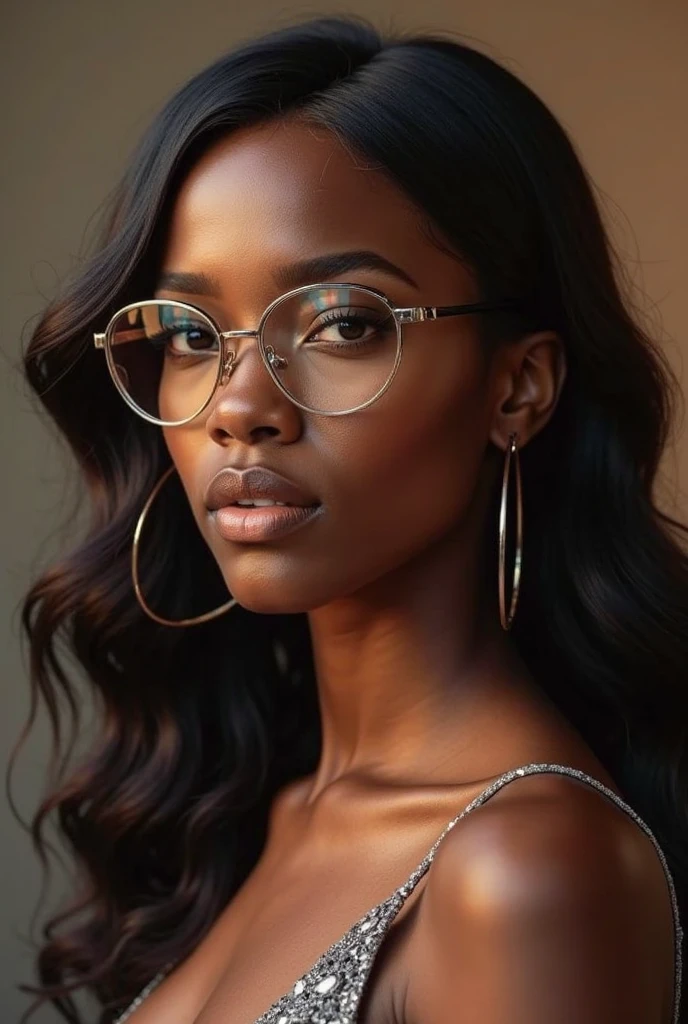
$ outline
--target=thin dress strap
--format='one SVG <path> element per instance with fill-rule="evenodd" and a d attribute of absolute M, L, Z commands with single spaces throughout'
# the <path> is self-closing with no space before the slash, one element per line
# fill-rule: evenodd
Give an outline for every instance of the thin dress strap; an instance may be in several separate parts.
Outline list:
<path fill-rule="evenodd" d="M 612 790 L 598 780 L 579 769 L 554 763 L 532 763 L 508 771 L 501 775 L 464 808 L 445 828 L 424 859 L 405 884 L 398 891 L 405 900 L 429 867 L 440 844 L 448 832 L 467 814 L 484 803 L 500 789 L 517 778 L 537 773 L 555 773 L 571 776 L 597 789 L 628 814 L 649 837 L 654 846 L 665 873 L 671 901 L 674 927 L 674 999 L 672 1024 L 679 1024 L 682 978 L 682 961 L 684 932 L 681 924 L 675 884 L 663 850 L 647 823 L 621 798 Z"/>

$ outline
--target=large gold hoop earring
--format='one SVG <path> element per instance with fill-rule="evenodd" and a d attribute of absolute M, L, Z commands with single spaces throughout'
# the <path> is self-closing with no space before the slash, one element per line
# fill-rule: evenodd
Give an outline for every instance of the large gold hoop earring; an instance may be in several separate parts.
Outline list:
<path fill-rule="evenodd" d="M 514 618 L 519 594 L 522 560 L 523 520 L 521 479 L 519 458 L 516 442 L 517 434 L 510 434 L 509 443 L 504 462 L 499 525 L 499 600 L 501 625 L 504 630 L 510 629 Z M 515 456 L 517 502 L 516 511 L 516 544 L 510 605 L 508 615 L 506 611 L 505 578 L 506 530 L 509 476 L 512 457 Z"/>
<path fill-rule="evenodd" d="M 154 487 L 145 503 L 137 521 L 133 537 L 131 564 L 131 572 L 134 589 L 137 600 L 142 609 L 148 617 L 160 624 L 169 626 L 182 627 L 203 623 L 220 616 L 238 603 L 234 598 L 214 610 L 195 617 L 178 620 L 170 620 L 159 615 L 150 608 L 142 594 L 138 573 L 139 549 L 141 536 L 144 523 L 151 506 L 165 482 L 174 471 L 175 467 L 171 465 L 163 474 Z"/>

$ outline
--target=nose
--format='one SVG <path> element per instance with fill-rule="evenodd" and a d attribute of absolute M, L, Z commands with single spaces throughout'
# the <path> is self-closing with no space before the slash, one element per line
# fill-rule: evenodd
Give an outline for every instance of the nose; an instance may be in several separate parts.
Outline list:
<path fill-rule="evenodd" d="M 262 358 L 256 337 L 235 337 L 223 339 L 223 365 L 221 379 L 210 405 L 206 420 L 206 432 L 215 443 L 226 446 L 234 439 L 248 445 L 269 437 L 282 444 L 296 441 L 302 432 L 302 412 L 281 390 L 272 378 Z"/>

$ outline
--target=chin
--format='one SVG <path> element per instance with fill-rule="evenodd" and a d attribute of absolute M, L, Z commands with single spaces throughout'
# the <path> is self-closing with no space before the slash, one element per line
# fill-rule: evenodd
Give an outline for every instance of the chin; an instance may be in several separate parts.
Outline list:
<path fill-rule="evenodd" d="M 309 580 L 298 568 L 286 578 L 264 576 L 252 579 L 241 578 L 236 571 L 223 575 L 229 592 L 239 605 L 248 611 L 260 614 L 301 614 L 310 612 L 327 605 L 355 591 L 355 587 L 338 588 L 332 578 Z"/>
<path fill-rule="evenodd" d="M 253 613 L 267 615 L 290 614 L 298 614 L 310 610 L 299 603 L 292 601 L 283 601 L 275 599 L 274 595 L 264 595 L 256 596 L 251 599 L 236 597 L 238 604 L 245 610 Z"/>
<path fill-rule="evenodd" d="M 230 594 L 243 609 L 258 614 L 297 614 L 307 612 L 318 605 L 312 601 L 312 595 L 307 594 L 302 585 L 288 586 L 282 581 L 272 582 L 266 579 L 251 582 L 234 579 L 230 580 L 226 578 L 227 587 Z"/>

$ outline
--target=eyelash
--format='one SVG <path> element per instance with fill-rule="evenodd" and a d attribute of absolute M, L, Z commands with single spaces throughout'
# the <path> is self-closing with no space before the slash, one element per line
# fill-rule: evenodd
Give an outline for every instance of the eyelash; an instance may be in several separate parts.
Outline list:
<path fill-rule="evenodd" d="M 203 333 L 203 328 L 175 325 L 174 327 L 170 327 L 151 336 L 147 339 L 150 345 L 157 349 L 164 348 L 171 339 L 176 335 L 191 330 L 197 330 Z M 196 351 L 200 354 L 213 350 L 207 349 L 199 349 Z"/>
<path fill-rule="evenodd" d="M 373 318 L 367 319 L 362 315 L 353 311 L 335 310 L 323 314 L 321 321 L 316 331 L 321 328 L 344 322 L 357 322 L 362 323 L 366 326 L 383 326 L 383 321 L 377 320 Z M 366 344 L 369 339 L 358 339 L 341 342 L 339 347 L 352 347 Z"/>

